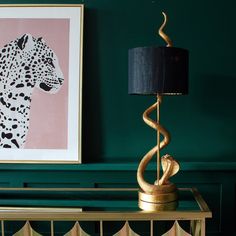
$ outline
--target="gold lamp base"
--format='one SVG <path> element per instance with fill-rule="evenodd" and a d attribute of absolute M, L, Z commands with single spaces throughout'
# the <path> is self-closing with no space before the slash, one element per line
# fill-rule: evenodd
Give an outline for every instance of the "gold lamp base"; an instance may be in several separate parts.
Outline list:
<path fill-rule="evenodd" d="M 169 186 L 164 185 L 164 186 L 158 186 L 160 187 L 160 191 L 152 193 L 153 194 L 147 193 L 143 192 L 145 191 L 140 190 L 139 193 L 139 204 L 138 202 L 139 207 L 143 210 L 152 211 L 171 210 L 175 210 L 177 208 L 178 204 L 178 193 L 177 189 L 174 184 L 168 184 Z M 162 187 L 164 187 L 163 190 L 162 192 Z M 167 190 L 169 189 L 170 191 Z"/>
<path fill-rule="evenodd" d="M 157 102 L 148 108 L 143 114 L 143 121 L 151 127 L 157 130 L 157 145 L 147 152 L 139 164 L 137 172 L 137 181 L 139 185 L 140 189 L 139 194 L 139 207 L 143 210 L 153 211 L 168 210 L 173 210 L 177 208 L 178 202 L 177 203 L 178 197 L 177 189 L 175 185 L 169 181 L 169 178 L 176 174 L 180 168 L 179 164 L 173 157 L 168 154 L 165 155 L 160 158 L 160 150 L 167 145 L 170 141 L 170 135 L 164 127 L 160 125 L 159 118 L 159 107 L 161 100 L 161 96 L 157 95 Z M 144 173 L 148 164 L 152 158 L 157 153 L 157 178 L 153 184 L 146 181 L 144 177 Z M 149 114 L 157 108 L 157 123 L 149 117 Z M 163 173 L 160 177 L 160 163 L 162 166 Z M 163 135 L 164 139 L 160 142 L 160 133 Z"/>

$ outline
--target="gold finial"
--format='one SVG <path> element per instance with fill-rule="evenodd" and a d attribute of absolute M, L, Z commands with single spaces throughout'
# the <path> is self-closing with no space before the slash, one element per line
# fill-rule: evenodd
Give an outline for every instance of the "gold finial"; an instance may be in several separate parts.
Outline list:
<path fill-rule="evenodd" d="M 159 29 L 159 33 L 160 37 L 164 39 L 164 40 L 167 44 L 167 47 L 172 47 L 173 45 L 172 41 L 171 40 L 168 35 L 166 35 L 163 31 L 164 28 L 167 22 L 167 16 L 163 11 L 162 13 L 164 17 L 164 21 L 160 28 Z"/>

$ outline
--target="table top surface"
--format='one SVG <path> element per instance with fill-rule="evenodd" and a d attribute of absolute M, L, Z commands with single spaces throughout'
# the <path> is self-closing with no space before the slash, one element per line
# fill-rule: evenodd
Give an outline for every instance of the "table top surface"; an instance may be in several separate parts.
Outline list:
<path fill-rule="evenodd" d="M 138 220 L 153 219 L 157 217 L 160 219 L 199 219 L 211 217 L 211 212 L 196 188 L 179 189 L 179 200 L 174 210 L 152 211 L 144 211 L 138 208 L 138 189 L 125 189 L 111 188 L 107 189 L 77 188 L 8 188 L 0 188 L 0 218 L 9 219 L 45 219 L 70 220 L 75 219 L 78 217 L 82 220 L 116 220 L 120 219 L 127 220 L 131 219 Z"/>

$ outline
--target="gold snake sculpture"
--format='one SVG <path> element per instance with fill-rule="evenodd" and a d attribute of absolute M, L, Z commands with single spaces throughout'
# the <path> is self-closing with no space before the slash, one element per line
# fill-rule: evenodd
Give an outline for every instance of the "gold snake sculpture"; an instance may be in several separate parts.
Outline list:
<path fill-rule="evenodd" d="M 173 159 L 174 158 L 167 154 L 161 157 L 161 161 L 163 172 L 162 176 L 158 181 L 157 179 L 153 185 L 145 181 L 144 177 L 144 173 L 146 168 L 148 164 L 151 160 L 154 155 L 159 151 L 158 147 L 160 150 L 170 143 L 170 135 L 168 131 L 162 126 L 161 126 L 159 122 L 156 122 L 149 117 L 149 114 L 156 109 L 158 109 L 161 102 L 161 96 L 157 95 L 157 102 L 148 108 L 143 114 L 143 119 L 146 124 L 157 131 L 164 136 L 163 140 L 160 142 L 160 146 L 157 145 L 150 150 L 143 158 L 140 163 L 137 172 L 137 180 L 140 187 L 145 193 L 153 194 L 161 192 L 162 193 L 168 193 L 173 191 L 176 189 L 175 185 L 169 182 L 169 178 L 174 175 L 179 171 L 179 165 L 177 161 Z M 164 39 L 167 44 L 167 47 L 172 47 L 172 42 L 170 38 L 163 32 L 163 30 L 167 22 L 167 16 L 163 11 L 162 13 L 164 17 L 164 21 L 159 30 L 159 35 Z"/>
<path fill-rule="evenodd" d="M 167 154 L 162 157 L 161 160 L 162 164 L 163 174 L 159 181 L 155 181 L 155 183 L 151 184 L 145 181 L 144 177 L 144 173 L 146 168 L 148 164 L 151 160 L 153 156 L 157 153 L 158 149 L 157 145 L 151 149 L 143 158 L 140 163 L 137 172 L 137 180 L 140 187 L 143 191 L 150 194 L 154 193 L 163 192 L 161 193 L 167 192 L 165 193 L 172 192 L 175 188 L 175 186 L 168 181 L 170 177 L 177 173 L 179 170 L 179 165 L 171 156 Z M 170 141 L 170 135 L 168 131 L 162 126 L 158 123 L 153 120 L 149 117 L 149 114 L 157 108 L 159 102 L 160 104 L 161 100 L 159 97 L 158 101 L 148 108 L 143 114 L 143 119 L 147 125 L 148 125 L 154 129 L 159 131 L 163 136 L 164 138 L 160 143 L 160 150 L 164 148 Z"/>
<path fill-rule="evenodd" d="M 169 37 L 169 36 L 164 33 L 163 30 L 167 22 L 167 16 L 163 11 L 162 13 L 164 17 L 164 21 L 162 25 L 160 27 L 158 32 L 161 38 L 165 39 L 163 40 L 168 44 L 165 46 L 169 47 L 172 47 L 173 45 L 172 41 Z"/>

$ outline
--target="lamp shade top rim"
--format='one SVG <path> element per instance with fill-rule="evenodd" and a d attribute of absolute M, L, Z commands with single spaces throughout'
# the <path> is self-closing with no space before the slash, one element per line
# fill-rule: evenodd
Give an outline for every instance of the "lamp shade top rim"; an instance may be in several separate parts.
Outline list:
<path fill-rule="evenodd" d="M 139 46 L 132 48 L 128 49 L 131 50 L 143 49 L 147 48 L 146 49 L 150 48 L 151 50 L 151 48 L 154 49 L 161 49 L 165 48 L 167 50 L 181 50 L 188 51 L 187 49 L 178 47 L 173 47 L 161 46 L 153 45 L 151 46 Z"/>

